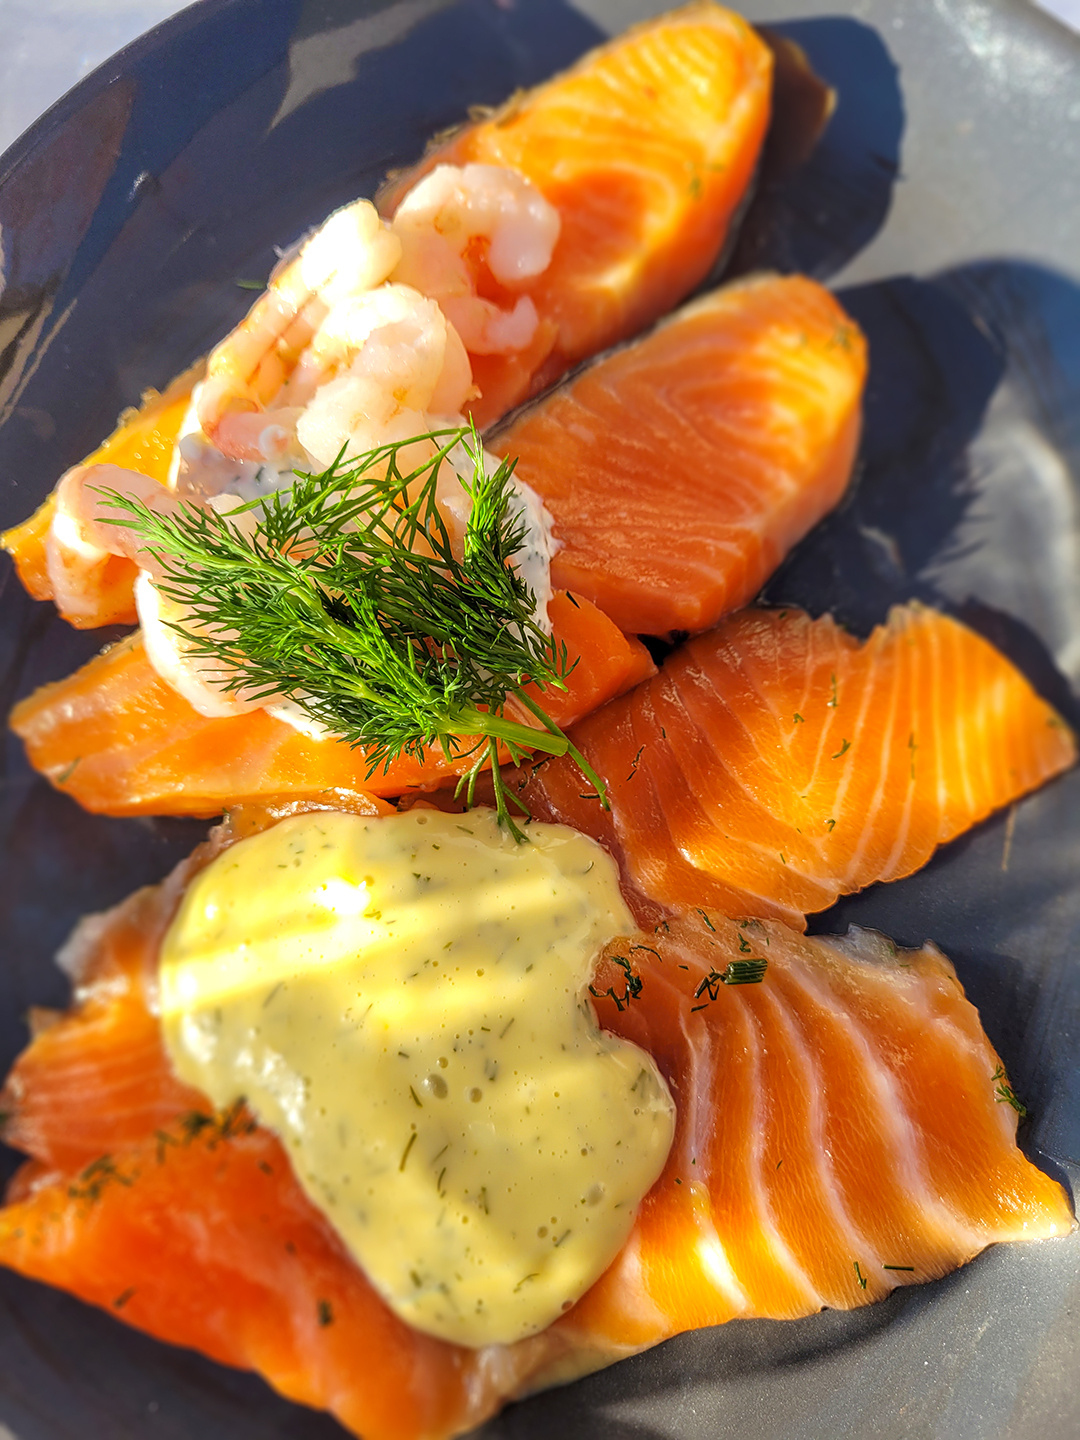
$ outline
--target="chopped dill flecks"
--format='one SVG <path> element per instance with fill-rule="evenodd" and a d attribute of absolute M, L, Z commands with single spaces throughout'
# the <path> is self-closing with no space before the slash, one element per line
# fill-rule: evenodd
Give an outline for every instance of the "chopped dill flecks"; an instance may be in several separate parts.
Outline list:
<path fill-rule="evenodd" d="M 1008 1103 L 1022 1119 L 1029 1114 L 1026 1106 L 1022 1103 L 1009 1083 L 1003 1066 L 999 1066 L 990 1079 L 995 1083 L 995 1094 L 997 1103 Z"/>
<path fill-rule="evenodd" d="M 630 771 L 627 777 L 628 781 L 633 778 L 636 773 L 645 745 L 643 743 L 637 752 L 632 763 Z"/>
<path fill-rule="evenodd" d="M 234 283 L 239 288 L 252 291 L 264 291 L 267 287 L 265 281 L 245 278 L 237 278 Z"/>
<path fill-rule="evenodd" d="M 851 747 L 851 742 L 845 738 L 842 742 L 840 749 L 832 755 L 831 759 L 840 759 Z"/>
<path fill-rule="evenodd" d="M 883 1264 L 882 1269 L 888 1271 L 897 1271 L 914 1273 L 915 1267 L 908 1265 Z"/>
<path fill-rule="evenodd" d="M 54 783 L 59 786 L 65 785 L 83 758 L 81 755 L 74 758 L 55 778 Z"/>
<path fill-rule="evenodd" d="M 409 1092 L 411 1097 L 418 1108 L 423 1108 L 422 1103 L 412 1085 L 409 1085 Z"/>
<path fill-rule="evenodd" d="M 638 950 L 650 953 L 662 963 L 662 957 L 659 952 L 652 947 L 638 943 L 630 946 L 629 948 L 631 952 Z"/>
<path fill-rule="evenodd" d="M 861 1289 L 865 1291 L 867 1287 L 867 1280 L 862 1274 L 858 1261 L 854 1261 L 854 1269 L 857 1281 Z"/>
<path fill-rule="evenodd" d="M 793 723 L 804 723 L 804 717 L 798 712 L 794 712 L 793 717 Z"/>
<path fill-rule="evenodd" d="M 105 1154 L 94 1160 L 81 1171 L 76 1181 L 68 1186 L 67 1193 L 70 1198 L 92 1203 L 97 1201 L 108 1186 L 115 1183 L 129 1188 L 137 1177 L 133 1174 L 128 1176 L 119 1170 L 110 1154 Z"/>
<path fill-rule="evenodd" d="M 830 677 L 831 691 L 831 697 L 827 703 L 828 708 L 837 708 L 838 704 L 838 686 L 836 674 L 832 672 Z"/>
<path fill-rule="evenodd" d="M 722 975 L 724 985 L 733 985 L 761 983 L 765 976 L 768 966 L 768 960 L 756 957 L 745 960 L 734 960 L 729 963 Z"/>
<path fill-rule="evenodd" d="M 330 1301 L 325 1299 L 319 1299 L 317 1303 L 317 1317 L 319 1326 L 325 1328 L 331 1325 L 334 1319 L 332 1307 Z"/>
<path fill-rule="evenodd" d="M 836 821 L 835 818 L 830 818 L 825 822 L 827 830 L 831 833 L 836 825 Z"/>
<path fill-rule="evenodd" d="M 713 968 L 701 981 L 694 993 L 693 999 L 698 999 L 703 995 L 707 995 L 709 1001 L 714 1001 L 718 998 L 719 987 L 723 982 L 723 973 Z M 695 1008 L 705 1008 L 701 1006 Z"/>
<path fill-rule="evenodd" d="M 404 1149 L 399 1166 L 399 1171 L 403 1173 L 410 1152 L 417 1138 L 417 1132 L 414 1130 L 411 1134 Z"/>
<path fill-rule="evenodd" d="M 702 918 L 708 929 L 714 933 L 716 933 L 715 927 L 711 921 L 706 911 L 700 908 L 697 908 L 697 912 Z"/>
<path fill-rule="evenodd" d="M 112 1302 L 113 1308 L 122 1309 L 136 1293 L 136 1287 L 132 1286 L 121 1292 Z"/>
<path fill-rule="evenodd" d="M 739 951 L 745 954 L 749 954 L 751 949 L 750 945 L 741 929 L 738 931 L 739 937 Z"/>
<path fill-rule="evenodd" d="M 611 997 L 620 1013 L 629 1006 L 632 1001 L 639 997 L 643 988 L 643 982 L 640 976 L 633 970 L 628 957 L 610 954 L 607 958 L 622 968 L 626 977 L 624 988 L 621 994 L 616 992 L 615 987 L 611 986 L 602 991 L 590 983 L 589 992 L 596 998 Z"/>
<path fill-rule="evenodd" d="M 539 1277 L 539 1272 L 533 1272 L 526 1275 L 514 1286 L 513 1293 L 517 1294 L 527 1282 L 534 1280 Z"/>

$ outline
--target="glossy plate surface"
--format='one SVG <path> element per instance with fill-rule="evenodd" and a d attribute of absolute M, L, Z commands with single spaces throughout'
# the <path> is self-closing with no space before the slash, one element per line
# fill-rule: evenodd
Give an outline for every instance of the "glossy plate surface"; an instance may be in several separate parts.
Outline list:
<path fill-rule="evenodd" d="M 836 285 L 871 338 L 872 368 L 860 485 L 846 505 L 802 545 L 769 587 L 769 597 L 829 610 L 864 632 L 895 602 L 915 595 L 956 609 L 998 642 L 1075 723 L 1080 712 L 1080 44 L 1018 0 L 927 0 L 917 5 L 850 0 L 817 17 L 812 2 L 759 0 L 747 12 L 798 40 L 840 99 L 818 151 L 794 172 L 774 154 L 731 265 L 803 269 Z M 623 0 L 318 0 L 202 0 L 95 72 L 0 159 L 0 526 L 22 519 L 148 385 L 159 386 L 218 337 L 251 301 L 236 280 L 267 275 L 274 250 L 420 152 L 430 133 L 559 69 L 602 36 L 662 7 Z M 481 1431 L 486 1440 L 567 1439 L 933 1437 L 937 1440 L 1064 1440 L 1080 1434 L 1080 1238 L 990 1251 L 954 1276 L 853 1314 L 826 1313 L 797 1323 L 742 1322 L 684 1337 L 575 1386 L 516 1405 Z M 918 877 L 844 901 L 815 928 L 873 924 L 907 945 L 932 937 L 950 954 L 1032 1116 L 1022 1141 L 1042 1165 L 1074 1183 L 1080 1171 L 1080 776 L 1076 771 L 942 852 Z M 64 1296 L 0 1271 L 0 1437 L 237 1440 L 342 1436 L 333 1420 L 286 1404 L 255 1379 L 157 1344 Z M 33 776 L 9 737 L 0 799 L 0 1057 L 5 1067 L 25 1042 L 26 1005 L 66 1003 L 51 956 L 77 917 L 161 876 L 205 828 L 184 822 L 92 820 Z M 5 556 L 0 574 L 0 689 L 3 705 L 88 658 L 108 636 L 76 633 L 24 597 Z"/>

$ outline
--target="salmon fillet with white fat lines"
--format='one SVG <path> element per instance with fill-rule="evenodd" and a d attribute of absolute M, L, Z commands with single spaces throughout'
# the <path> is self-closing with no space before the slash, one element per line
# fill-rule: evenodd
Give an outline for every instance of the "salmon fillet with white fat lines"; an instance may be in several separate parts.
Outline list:
<path fill-rule="evenodd" d="M 472 1427 L 514 1395 L 574 1377 L 687 1329 L 743 1316 L 788 1317 L 867 1303 L 894 1287 L 942 1274 L 994 1241 L 1062 1234 L 1073 1224 L 1065 1194 L 1016 1150 L 1016 1112 L 1000 1101 L 1001 1067 L 948 963 L 935 949 L 900 953 L 880 937 L 856 934 L 844 941 L 805 937 L 778 922 L 741 922 L 695 910 L 607 946 L 593 985 L 600 1022 L 653 1052 L 677 1099 L 678 1130 L 665 1171 L 643 1203 L 626 1249 L 586 1296 L 549 1330 L 515 1345 L 469 1350 L 416 1333 L 391 1314 L 294 1180 L 281 1144 L 240 1110 L 220 1116 L 171 1074 L 151 1006 L 159 943 L 189 875 L 231 837 L 226 831 L 168 882 L 83 925 L 66 957 L 80 987 L 79 1005 L 43 1028 L 17 1063 L 4 1092 L 5 1138 L 32 1154 L 0 1215 L 0 1262 L 81 1296 L 154 1335 L 258 1372 L 286 1395 L 330 1411 L 366 1440 L 442 1440 Z M 760 984 L 727 984 L 732 964 L 767 960 Z"/>
<path fill-rule="evenodd" d="M 815 620 L 799 610 L 745 610 L 669 655 L 658 675 L 571 728 L 572 738 L 607 785 L 612 810 L 604 812 L 576 766 L 564 757 L 539 765 L 524 779 L 522 793 L 537 818 L 560 821 L 591 834 L 622 859 L 624 873 L 638 894 L 663 904 L 705 905 L 732 914 L 775 915 L 802 929 L 805 914 L 827 908 L 842 894 L 913 873 L 940 845 L 1075 763 L 1076 741 L 1066 724 L 1007 659 L 968 627 L 932 609 L 915 604 L 898 608 L 862 643 L 827 617 Z"/>

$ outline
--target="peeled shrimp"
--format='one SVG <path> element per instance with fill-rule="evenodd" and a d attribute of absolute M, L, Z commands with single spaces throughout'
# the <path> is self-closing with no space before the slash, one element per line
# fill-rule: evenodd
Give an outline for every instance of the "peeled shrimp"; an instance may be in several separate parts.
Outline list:
<path fill-rule="evenodd" d="M 334 213 L 272 276 L 266 293 L 258 300 L 245 320 L 212 352 L 196 410 L 203 433 L 224 453 L 242 460 L 281 459 L 292 446 L 298 410 L 293 407 L 270 408 L 323 320 L 338 301 L 374 288 L 387 278 L 401 257 L 401 244 L 368 201 L 360 200 Z"/>
<path fill-rule="evenodd" d="M 55 489 L 55 511 L 45 539 L 46 566 L 56 601 L 64 613 L 72 617 L 93 614 L 99 604 L 105 570 L 112 556 L 125 556 L 146 570 L 155 568 L 153 557 L 142 548 L 134 531 L 125 525 L 109 522 L 121 518 L 123 513 L 109 506 L 97 492 L 109 489 L 139 500 L 154 508 L 166 509 L 177 504 L 159 483 L 142 475 L 111 464 L 75 466 L 65 474 Z"/>
<path fill-rule="evenodd" d="M 131 527 L 106 522 L 117 514 L 101 504 L 96 489 L 118 490 L 167 515 L 186 502 L 222 510 L 292 483 L 293 468 L 326 470 L 342 452 L 351 456 L 462 423 L 461 411 L 474 392 L 469 355 L 508 352 L 528 345 L 538 324 L 534 305 L 524 295 L 506 310 L 476 294 L 476 250 L 499 285 L 518 285 L 546 269 L 559 233 L 559 215 L 524 177 L 495 166 L 437 167 L 405 198 L 391 226 L 364 200 L 339 210 L 280 265 L 249 315 L 213 352 L 176 450 L 168 488 L 116 466 L 77 467 L 61 481 L 46 556 L 55 593 L 69 614 L 85 613 L 111 555 L 125 555 L 141 568 L 135 596 L 151 663 L 160 676 L 206 717 L 230 715 L 260 705 L 313 733 L 299 706 L 283 697 L 249 698 L 223 691 L 230 675 L 196 653 L 174 627 L 191 625 L 191 617 L 159 592 L 160 566 Z M 537 597 L 537 617 L 545 627 L 549 590 L 550 518 L 532 492 L 515 483 L 529 541 L 518 561 Z M 472 460 L 462 452 L 439 475 L 436 498 L 459 559 L 470 505 L 454 470 L 471 479 Z M 403 471 L 421 467 L 436 454 L 436 442 L 421 437 L 396 456 Z M 236 523 L 255 524 L 251 513 Z"/>
<path fill-rule="evenodd" d="M 317 333 L 302 363 L 333 377 L 314 389 L 297 422 L 296 435 L 304 449 L 321 468 L 329 465 L 343 448 L 357 455 L 387 442 L 425 433 L 433 428 L 431 416 L 455 423 L 471 389 L 471 372 L 465 349 L 437 303 L 404 284 L 387 284 L 334 307 Z"/>
<path fill-rule="evenodd" d="M 402 257 L 393 276 L 437 300 L 469 352 L 476 354 L 507 353 L 524 349 L 532 340 L 539 320 L 531 298 L 520 295 L 511 309 L 503 309 L 479 295 L 465 254 L 475 240 L 487 241 L 485 260 L 495 280 L 510 287 L 539 275 L 548 267 L 560 229 L 560 215 L 524 176 L 503 167 L 470 163 L 463 167 L 438 165 L 405 196 L 394 217 L 393 228 L 402 245 Z"/>
<path fill-rule="evenodd" d="M 402 412 L 456 415 L 472 393 L 468 354 L 510 353 L 527 347 L 539 322 L 533 301 L 522 295 L 507 309 L 479 296 L 470 260 L 473 244 L 480 241 L 488 269 L 499 284 L 512 287 L 538 275 L 548 266 L 561 227 L 558 213 L 529 181 L 512 170 L 488 165 L 436 166 L 405 198 L 389 226 L 365 200 L 339 210 L 271 278 L 269 287 L 240 326 L 212 353 L 195 411 L 202 432 L 220 452 L 237 460 L 328 464 L 340 450 L 326 436 L 357 437 L 357 448 L 369 447 L 401 434 Z M 379 337 L 380 328 L 414 326 Z M 441 314 L 437 323 L 428 302 L 436 302 Z M 304 435 L 319 437 L 313 449 Z M 352 414 L 347 426 L 338 417 Z"/>

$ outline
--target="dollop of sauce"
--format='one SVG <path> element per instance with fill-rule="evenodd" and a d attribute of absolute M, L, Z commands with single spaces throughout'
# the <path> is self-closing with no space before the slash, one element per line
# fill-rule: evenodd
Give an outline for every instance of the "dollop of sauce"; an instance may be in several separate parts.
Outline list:
<path fill-rule="evenodd" d="M 456 816 L 420 809 L 379 820 L 332 812 L 292 817 L 224 852 L 193 880 L 163 946 L 159 997 L 167 1046 L 177 1073 L 223 1107 L 243 1096 L 262 1121 L 284 1137 L 299 1181 L 396 1313 L 416 1328 L 467 1346 L 512 1342 L 547 1326 L 585 1292 L 625 1243 L 640 1201 L 661 1171 L 673 1138 L 674 1105 L 652 1058 L 631 1043 L 600 1032 L 585 990 L 603 942 L 634 927 L 618 889 L 614 863 L 594 842 L 565 827 L 531 824 L 528 844 L 517 844 L 486 810 Z"/>

